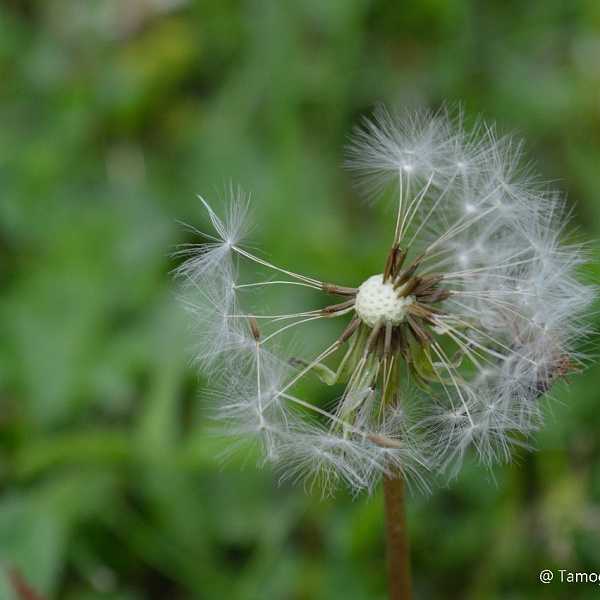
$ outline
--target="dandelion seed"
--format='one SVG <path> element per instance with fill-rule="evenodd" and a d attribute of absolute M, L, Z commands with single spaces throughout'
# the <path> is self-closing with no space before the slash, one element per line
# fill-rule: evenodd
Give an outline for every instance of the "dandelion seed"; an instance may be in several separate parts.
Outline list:
<path fill-rule="evenodd" d="M 320 484 L 326 493 L 344 482 L 355 492 L 372 489 L 381 475 L 399 474 L 409 482 L 424 486 L 428 472 L 456 473 L 468 456 L 486 465 L 510 459 L 513 447 L 525 444 L 528 435 L 543 423 L 540 398 L 585 362 L 585 354 L 576 349 L 589 333 L 583 317 L 595 295 L 595 289 L 582 283 L 577 272 L 586 259 L 584 247 L 566 240 L 565 227 L 568 217 L 561 195 L 536 183 L 529 170 L 522 167 L 521 144 L 499 136 L 479 118 L 467 132 L 461 111 L 420 112 L 400 118 L 380 108 L 356 130 L 348 150 L 347 167 L 358 175 L 361 188 L 372 202 L 388 196 L 395 210 L 395 226 L 389 232 L 389 243 L 370 277 L 352 287 L 323 282 L 264 260 L 241 245 L 250 228 L 250 205 L 241 192 L 231 189 L 225 217 L 221 217 L 201 198 L 215 231 L 207 243 L 185 249 L 188 259 L 177 271 L 184 281 L 184 302 L 203 334 L 196 349 L 200 367 L 220 385 L 218 414 L 237 436 L 257 435 L 268 459 L 281 467 L 284 478 Z M 310 289 L 324 294 L 322 309 L 285 314 L 262 311 L 257 291 L 275 286 Z M 290 333 L 301 339 L 302 329 L 323 319 L 342 319 L 341 335 L 310 355 L 298 356 L 285 348 Z M 314 377 L 328 385 L 343 384 L 343 392 L 327 408 L 303 395 L 302 381 Z M 253 264 L 272 277 L 249 279 L 247 269 Z M 243 285 L 237 275 L 244 268 Z"/>

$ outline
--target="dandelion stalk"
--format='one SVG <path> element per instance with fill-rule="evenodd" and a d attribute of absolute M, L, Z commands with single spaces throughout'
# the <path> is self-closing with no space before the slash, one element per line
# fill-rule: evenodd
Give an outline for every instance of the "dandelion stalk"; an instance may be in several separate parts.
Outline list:
<path fill-rule="evenodd" d="M 255 439 L 266 460 L 281 468 L 282 477 L 329 494 L 345 483 L 353 493 L 372 491 L 383 477 L 391 600 L 411 598 L 410 568 L 404 499 L 406 485 L 427 490 L 435 477 L 455 476 L 465 460 L 473 459 L 486 466 L 510 460 L 513 447 L 525 445 L 527 436 L 544 424 L 541 397 L 550 395 L 555 384 L 583 366 L 588 356 L 578 348 L 590 333 L 584 317 L 597 291 L 582 282 L 578 272 L 587 259 L 584 245 L 573 242 L 565 233 L 569 214 L 561 194 L 535 181 L 530 170 L 521 166 L 521 144 L 500 136 L 479 118 L 467 129 L 461 111 L 419 112 L 400 117 L 380 108 L 354 132 L 346 165 L 358 175 L 362 190 L 372 202 L 390 196 L 395 213 L 380 263 L 362 283 L 341 272 L 339 284 L 323 282 L 267 261 L 247 249 L 252 204 L 240 190 L 229 189 L 223 218 L 201 199 L 215 231 L 206 243 L 181 250 L 187 259 L 177 271 L 183 280 L 183 301 L 199 332 L 194 356 L 212 385 L 216 414 L 233 436 L 229 453 Z M 297 293 L 299 289 L 324 296 L 321 308 L 279 313 L 263 306 L 260 291 Z M 340 397 L 305 397 L 301 383 L 309 377 L 344 386 Z M 340 335 L 321 346 L 310 346 L 323 319 L 341 321 Z M 300 339 L 308 342 L 300 357 L 289 348 Z M 364 229 L 360 233 L 379 243 L 383 233 Z"/>
<path fill-rule="evenodd" d="M 401 473 L 397 472 L 383 475 L 383 485 L 385 509 L 386 554 L 387 560 L 389 600 L 412 600 L 412 582 L 410 563 L 410 555 L 405 502 L 405 482 Z"/>

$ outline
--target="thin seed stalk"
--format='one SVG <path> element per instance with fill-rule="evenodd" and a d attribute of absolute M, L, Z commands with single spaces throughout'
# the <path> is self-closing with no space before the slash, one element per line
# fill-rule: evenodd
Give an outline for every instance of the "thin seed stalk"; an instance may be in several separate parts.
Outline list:
<path fill-rule="evenodd" d="M 402 471 L 390 465 L 388 472 L 384 473 L 383 478 L 385 526 L 389 600 L 412 600 L 412 583 L 410 561 L 410 552 L 407 525 L 405 497 L 405 483 Z M 401 369 L 401 361 L 397 360 L 395 364 L 389 367 L 389 386 L 384 393 L 386 402 L 396 407 L 401 401 L 400 391 Z"/>
<path fill-rule="evenodd" d="M 403 475 L 397 471 L 384 475 L 383 482 L 385 509 L 386 548 L 388 575 L 389 600 L 412 600 L 412 588 L 410 564 L 410 556 L 407 527 L 405 500 L 405 487 Z"/>

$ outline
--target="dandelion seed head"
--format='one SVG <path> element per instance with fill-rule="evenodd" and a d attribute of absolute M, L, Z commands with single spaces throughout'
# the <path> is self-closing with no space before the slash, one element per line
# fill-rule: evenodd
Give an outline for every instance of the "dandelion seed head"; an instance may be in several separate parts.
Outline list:
<path fill-rule="evenodd" d="M 488 466 L 510 460 L 515 447 L 527 446 L 527 437 L 543 424 L 542 397 L 553 395 L 554 386 L 582 368 L 588 357 L 578 347 L 591 332 L 585 316 L 596 295 L 595 287 L 584 282 L 579 270 L 589 259 L 585 248 L 565 233 L 569 215 L 561 194 L 538 182 L 529 164 L 523 164 L 522 142 L 501 135 L 479 117 L 468 127 L 461 107 L 396 115 L 380 107 L 352 133 L 346 165 L 357 175 L 360 189 L 372 202 L 386 196 L 395 213 L 374 274 L 353 287 L 324 282 L 310 275 L 295 273 L 252 252 L 247 243 L 252 205 L 244 194 L 230 186 L 225 209 L 218 213 L 201 197 L 213 229 L 204 243 L 181 249 L 187 260 L 175 271 L 183 283 L 182 300 L 199 334 L 194 349 L 196 362 L 215 387 L 215 417 L 224 422 L 236 440 L 254 436 L 267 462 L 282 470 L 281 478 L 329 493 L 342 484 L 354 492 L 372 491 L 383 473 L 401 473 L 409 483 L 426 489 L 431 476 L 456 474 L 466 459 Z M 304 287 L 324 295 L 321 307 L 292 312 L 270 313 L 258 292 L 281 286 L 292 292 Z M 338 338 L 321 348 L 310 345 L 323 319 L 343 321 Z M 312 396 L 315 385 L 304 386 L 311 379 L 331 391 L 328 400 Z M 301 339 L 304 356 L 295 356 L 288 339 Z M 372 240 L 381 244 L 381 231 Z"/>

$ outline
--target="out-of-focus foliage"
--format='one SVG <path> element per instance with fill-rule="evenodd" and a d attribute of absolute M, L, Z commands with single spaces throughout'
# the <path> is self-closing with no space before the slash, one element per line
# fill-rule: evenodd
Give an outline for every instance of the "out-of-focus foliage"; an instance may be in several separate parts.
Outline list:
<path fill-rule="evenodd" d="M 388 233 L 387 212 L 361 206 L 341 165 L 347 132 L 378 100 L 401 109 L 463 100 L 466 113 L 483 112 L 507 131 L 520 130 L 545 177 L 570 190 L 582 236 L 600 240 L 600 6 L 596 0 L 375 1 L 165 0 L 7 0 L 0 10 L 0 599 L 17 600 L 8 575 L 11 568 L 48 600 L 197 600 L 206 599 L 356 600 L 385 598 L 381 498 L 351 500 L 344 495 L 322 501 L 290 486 L 277 487 L 277 475 L 236 459 L 222 469 L 214 458 L 218 444 L 210 435 L 203 384 L 189 368 L 187 317 L 177 305 L 170 252 L 193 239 L 178 222 L 207 226 L 196 193 L 215 201 L 230 178 L 254 195 L 258 227 L 257 243 L 281 264 L 335 283 L 355 285 L 373 272 L 379 241 Z M 600 456 L 599 369 L 593 368 L 557 386 L 547 428 L 539 434 L 536 453 L 521 452 L 518 464 L 495 471 L 495 482 L 475 465 L 429 498 L 416 493 L 409 505 L 415 582 L 418 598 L 523 599 L 591 598 L 598 586 L 539 582 L 540 569 L 600 572 Z"/>

